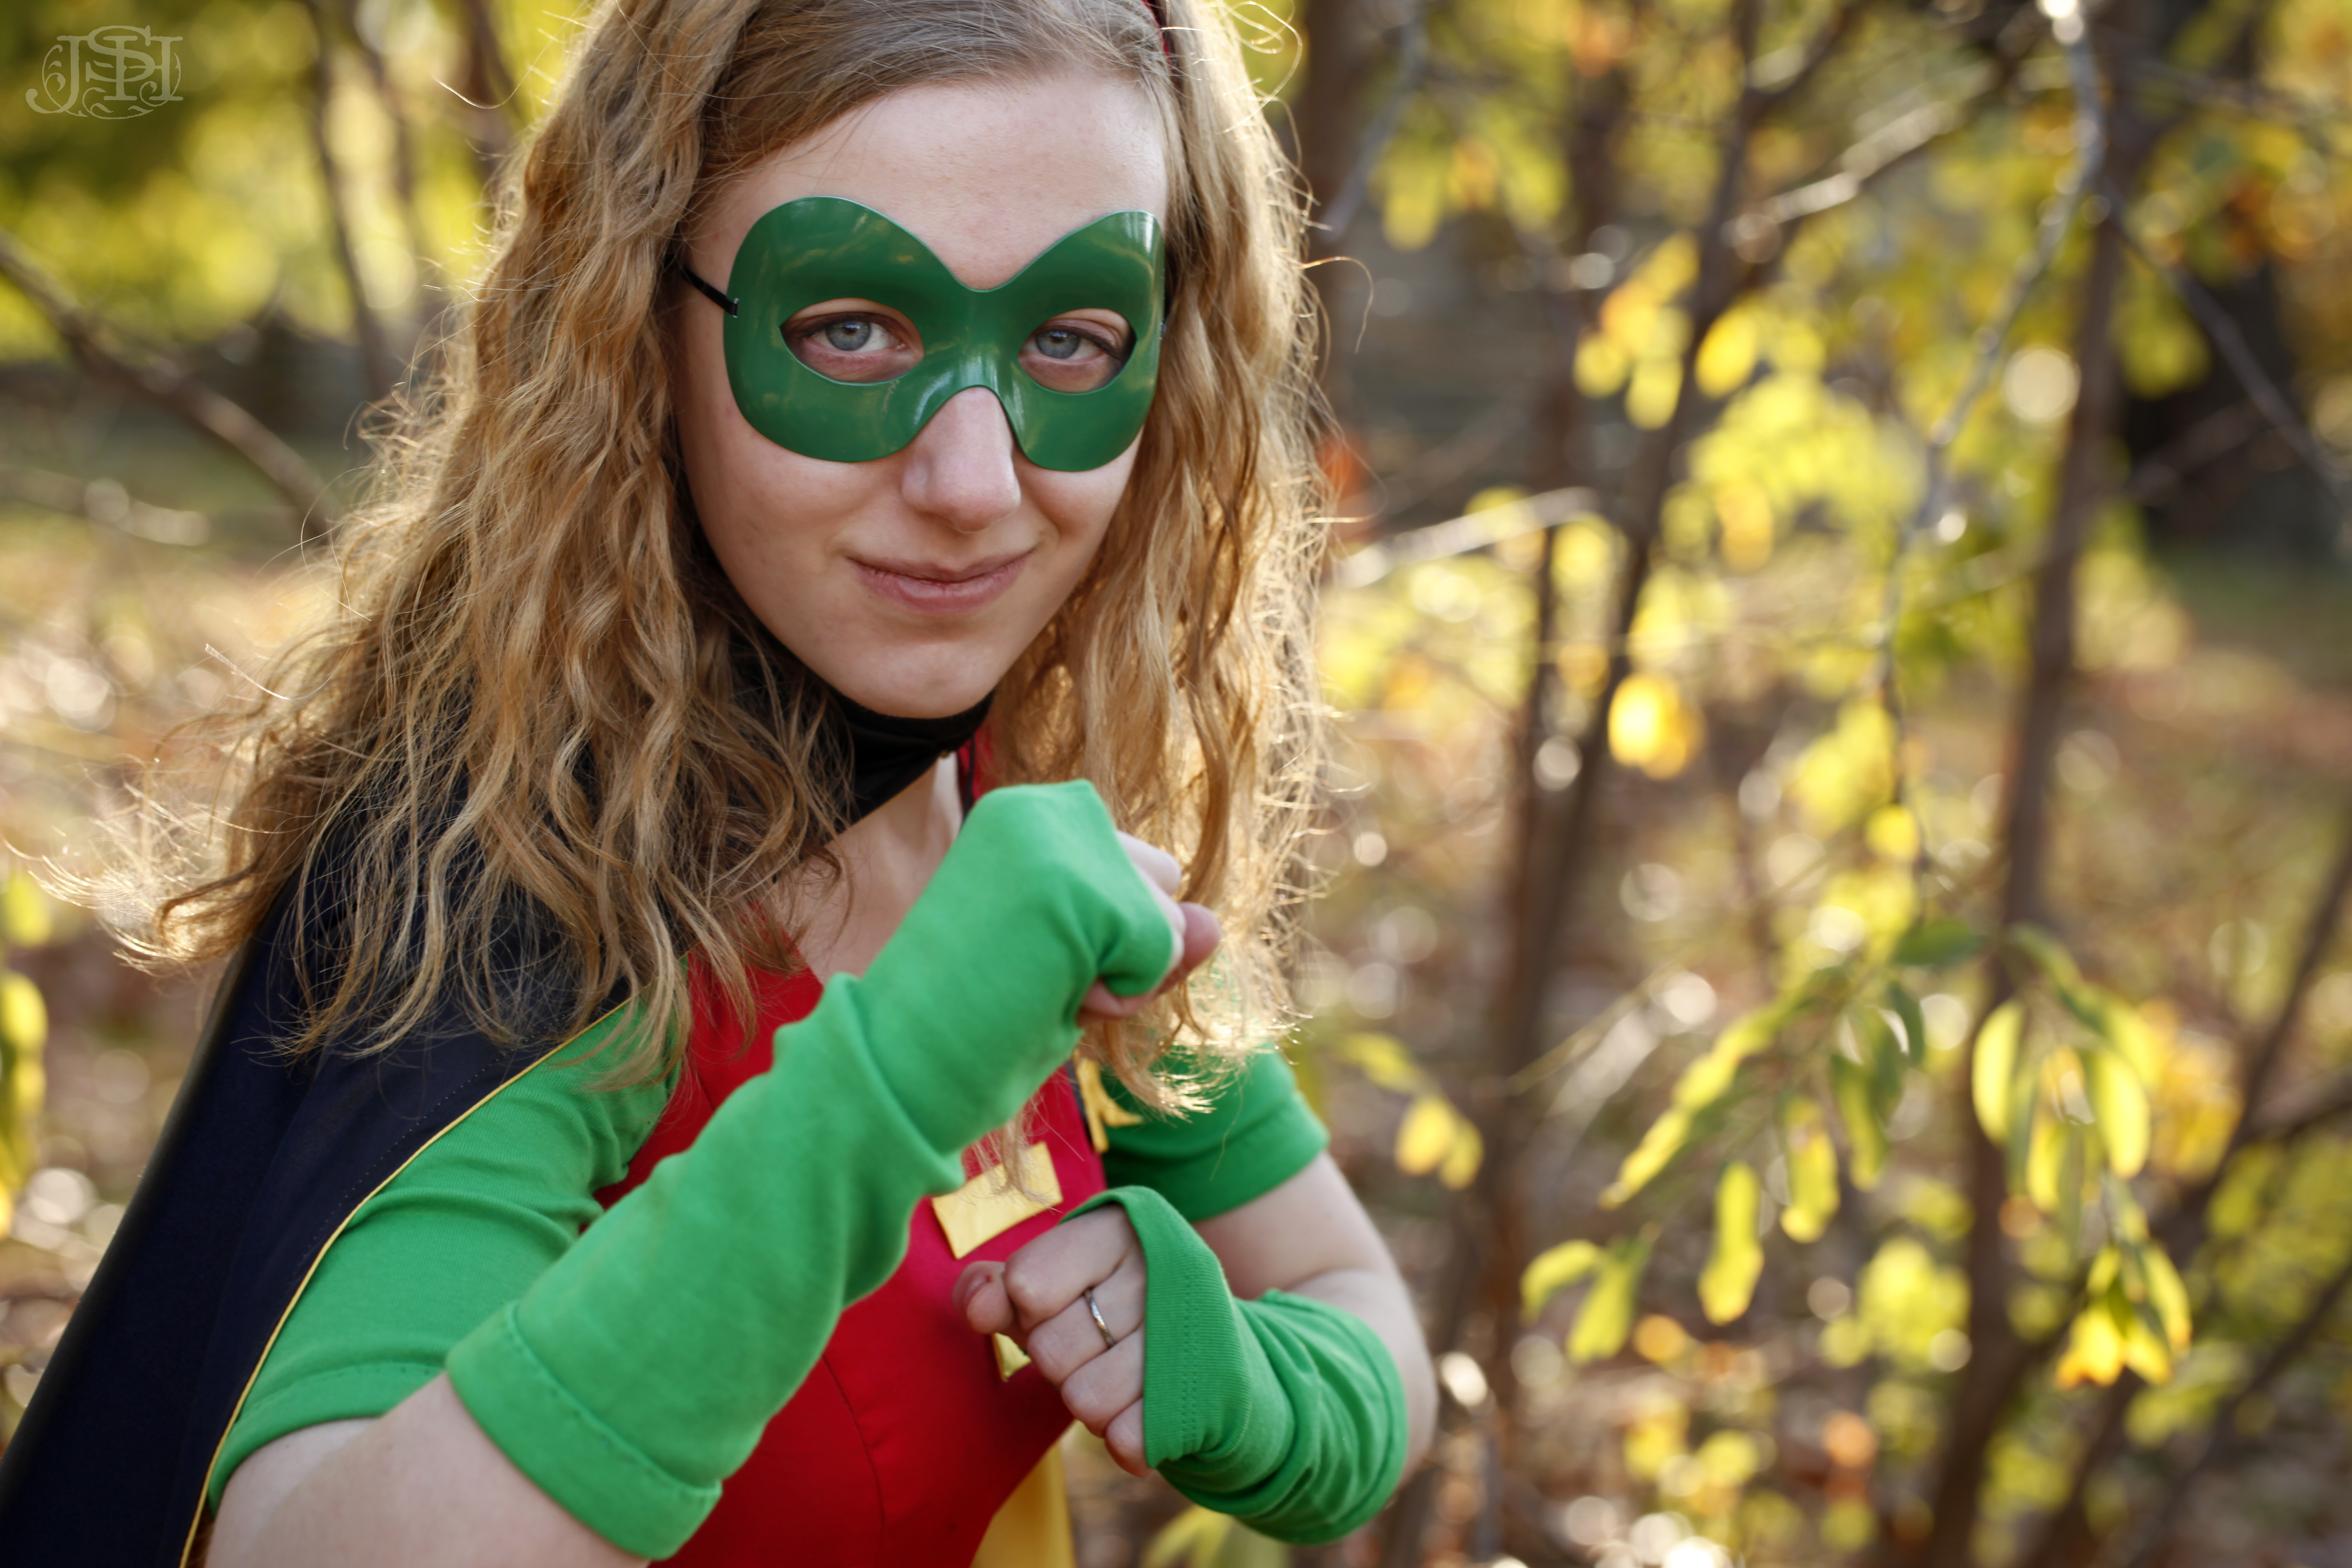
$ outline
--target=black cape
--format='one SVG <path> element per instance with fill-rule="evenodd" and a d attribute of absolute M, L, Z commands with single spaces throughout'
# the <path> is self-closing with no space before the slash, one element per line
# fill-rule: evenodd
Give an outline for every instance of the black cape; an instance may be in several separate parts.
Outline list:
<path fill-rule="evenodd" d="M 291 949 L 321 950 L 340 912 L 332 889 L 314 900 L 286 898 L 223 976 L 189 1069 L 134 1194 L 0 1462 L 0 1563 L 181 1568 L 196 1538 L 208 1472 L 277 1334 L 325 1250 L 356 1210 L 430 1142 L 563 1043 L 553 1032 L 519 1047 L 481 1034 L 452 1005 L 387 1053 L 364 1056 L 328 1047 L 292 1064 L 276 1047 L 294 1033 L 302 993 Z M 989 704 L 943 721 L 903 720 L 843 704 L 852 822 L 901 791 L 949 751 L 959 752 L 967 807 L 977 766 L 972 741 Z M 508 975 L 551 974 L 547 953 L 520 949 L 499 964 Z M 529 1003 L 569 1001 L 560 984 Z"/>

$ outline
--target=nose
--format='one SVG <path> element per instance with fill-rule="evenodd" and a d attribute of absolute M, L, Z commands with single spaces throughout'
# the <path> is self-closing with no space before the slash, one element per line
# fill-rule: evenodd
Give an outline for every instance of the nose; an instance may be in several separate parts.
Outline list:
<path fill-rule="evenodd" d="M 910 506 L 959 530 L 978 531 L 1011 513 L 1021 502 L 1021 487 L 1015 466 L 1015 445 L 1005 412 L 993 393 L 983 387 L 970 387 L 951 397 L 919 433 L 908 449 L 908 458 L 902 476 L 902 494 Z"/>

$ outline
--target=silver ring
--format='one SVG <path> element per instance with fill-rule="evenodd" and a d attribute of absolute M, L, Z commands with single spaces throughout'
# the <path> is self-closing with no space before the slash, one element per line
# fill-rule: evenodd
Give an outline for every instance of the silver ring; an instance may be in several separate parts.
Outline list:
<path fill-rule="evenodd" d="M 1118 1342 L 1117 1337 L 1108 1327 L 1094 1297 L 1092 1287 L 1087 1287 L 1082 1293 L 1087 1308 L 1095 1324 L 1101 1335 L 1107 1350 L 1115 1349 Z"/>

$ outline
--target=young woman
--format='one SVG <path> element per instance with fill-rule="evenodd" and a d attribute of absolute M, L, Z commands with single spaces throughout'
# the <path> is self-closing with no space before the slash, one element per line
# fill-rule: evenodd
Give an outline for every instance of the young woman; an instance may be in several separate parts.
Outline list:
<path fill-rule="evenodd" d="M 590 27 L 556 107 L 529 155 L 471 325 L 467 363 L 435 408 L 390 500 L 353 534 L 336 621 L 266 683 L 220 820 L 226 870 L 161 906 L 161 942 L 246 956 L 226 984 L 203 1063 L 0 1483 L 0 1541 L 77 1547 L 82 1559 L 214 1564 L 1052 1562 L 1068 1555 L 1055 1438 L 1075 1419 L 1194 1499 L 1299 1542 L 1330 1539 L 1370 1517 L 1427 1441 L 1434 1394 L 1412 1313 L 1384 1248 L 1328 1157 L 1279 1058 L 1250 1049 L 1279 1023 L 1276 923 L 1312 763 L 1305 365 L 1298 216 L 1232 43 L 1214 16 L 1139 0 L 615 0 Z M 61 1511 L 56 1478 L 103 1463 L 106 1524 Z M 172 1480 L 127 1497 L 123 1441 L 155 1444 Z M 92 1530 L 142 1539 L 136 1555 L 89 1554 Z"/>

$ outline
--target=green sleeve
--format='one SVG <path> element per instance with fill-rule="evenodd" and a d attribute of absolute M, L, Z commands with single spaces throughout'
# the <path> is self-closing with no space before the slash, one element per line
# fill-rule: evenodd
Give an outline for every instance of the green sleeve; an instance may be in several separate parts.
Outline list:
<path fill-rule="evenodd" d="M 1016 1111 L 1076 1044 L 1077 1007 L 1097 975 L 1118 994 L 1137 995 L 1157 984 L 1175 958 L 1176 937 L 1087 784 L 1002 788 L 981 799 L 931 883 L 864 977 L 835 976 L 810 1017 L 778 1032 L 775 1067 L 730 1094 L 687 1152 L 665 1161 L 509 1306 L 460 1342 L 447 1359 L 454 1389 L 488 1437 L 551 1499 L 624 1551 L 660 1559 L 688 1540 L 817 1357 L 845 1304 L 881 1284 L 901 1259 L 915 1204 L 962 1184 L 961 1151 Z"/>
<path fill-rule="evenodd" d="M 593 1087 L 605 1064 L 592 1058 L 623 1020 L 617 1013 L 548 1056 L 433 1142 L 356 1210 L 318 1265 L 274 1340 L 210 1475 L 206 1500 L 214 1508 L 235 1468 L 265 1444 L 310 1425 L 383 1415 L 437 1374 L 452 1347 L 500 1307 L 520 1296 L 602 1212 L 593 1193 L 619 1180 L 667 1101 L 667 1082 L 610 1091 Z"/>
<path fill-rule="evenodd" d="M 1170 1117 L 1142 1110 L 1108 1072 L 1102 1081 L 1116 1104 L 1142 1119 L 1134 1124 L 1108 1128 L 1104 1163 L 1108 1184 L 1147 1186 L 1160 1194 L 1186 1220 L 1198 1221 L 1229 1211 L 1269 1192 L 1305 1168 L 1328 1145 L 1328 1133 L 1297 1091 L 1295 1077 L 1278 1051 L 1269 1048 L 1255 1054 L 1217 1089 L 1206 1111 L 1189 1117 Z"/>
<path fill-rule="evenodd" d="M 1338 1306 L 1275 1289 L 1249 1302 L 1233 1297 L 1215 1254 L 1168 1202 L 1146 1187 L 1118 1187 L 1081 1205 L 1069 1217 L 1111 1203 L 1125 1210 L 1143 1251 L 1147 1268 L 1143 1396 L 1145 1458 L 1180 1493 L 1203 1507 L 1241 1519 L 1261 1533 L 1300 1545 L 1334 1541 L 1370 1520 L 1392 1493 L 1402 1472 L 1408 1419 L 1401 1374 L 1392 1353 L 1363 1321 Z"/>

